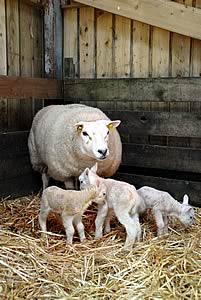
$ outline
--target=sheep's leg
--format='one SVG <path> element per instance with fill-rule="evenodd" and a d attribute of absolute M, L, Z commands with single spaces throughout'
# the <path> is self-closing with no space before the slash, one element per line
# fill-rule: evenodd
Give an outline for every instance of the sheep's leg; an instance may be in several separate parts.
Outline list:
<path fill-rule="evenodd" d="M 80 239 L 80 240 L 82 243 L 85 239 L 84 224 L 83 226 L 82 220 L 82 216 L 78 215 L 80 216 L 76 216 L 74 219 L 73 223 L 74 223 L 79 235 Z"/>
<path fill-rule="evenodd" d="M 49 213 L 50 210 L 49 207 L 43 207 L 43 205 L 41 205 L 41 207 L 39 215 L 39 223 L 42 231 L 46 232 L 47 230 L 47 224 L 46 226 L 47 221 L 47 217 Z"/>
<path fill-rule="evenodd" d="M 167 215 L 163 215 L 164 228 L 163 233 L 166 234 L 168 233 L 168 219 Z"/>
<path fill-rule="evenodd" d="M 43 190 L 48 187 L 49 181 L 49 177 L 45 171 L 44 173 L 43 171 L 42 176 Z"/>
<path fill-rule="evenodd" d="M 110 232 L 111 231 L 110 222 L 113 216 L 113 210 L 114 209 L 110 208 L 109 207 L 108 212 L 105 219 L 104 224 L 104 234 L 106 234 Z"/>
<path fill-rule="evenodd" d="M 74 231 L 73 220 L 74 216 L 70 216 L 62 214 L 61 216 L 63 221 L 63 223 L 65 230 L 67 238 L 67 241 L 71 244 L 72 244 L 74 232 L 75 230 Z"/>
<path fill-rule="evenodd" d="M 161 213 L 159 210 L 153 210 L 153 213 L 154 217 L 157 227 L 157 236 L 160 236 L 164 234 L 164 227 L 165 227 L 162 214 Z"/>
<path fill-rule="evenodd" d="M 69 189 L 72 190 L 70 189 L 75 189 L 74 179 L 75 178 L 71 177 L 69 178 L 64 182 L 65 186 L 65 187 L 68 191 Z"/>
<path fill-rule="evenodd" d="M 141 239 L 141 226 L 139 220 L 139 215 L 138 214 L 134 214 L 133 216 L 132 214 L 132 218 L 134 222 L 137 229 L 137 241 L 139 242 Z"/>
<path fill-rule="evenodd" d="M 98 210 L 97 215 L 95 222 L 96 231 L 95 232 L 95 238 L 101 238 L 103 235 L 103 226 L 105 218 L 107 215 L 108 211 L 108 207 L 107 203 L 103 204 L 99 204 L 98 206 Z"/>
<path fill-rule="evenodd" d="M 115 213 L 120 223 L 125 227 L 127 234 L 126 240 L 125 243 L 124 248 L 130 250 L 128 249 L 132 249 L 132 247 L 136 240 L 138 236 L 138 224 L 137 227 L 135 223 L 133 220 L 129 214 L 130 213 L 124 212 L 121 211 L 123 210 L 115 212 Z"/>

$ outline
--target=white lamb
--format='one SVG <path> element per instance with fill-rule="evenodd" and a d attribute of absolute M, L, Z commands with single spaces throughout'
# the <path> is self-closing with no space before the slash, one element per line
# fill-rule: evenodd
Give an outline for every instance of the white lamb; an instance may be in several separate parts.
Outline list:
<path fill-rule="evenodd" d="M 174 216 L 179 219 L 180 222 L 186 226 L 191 225 L 193 221 L 194 214 L 194 210 L 188 203 L 188 196 L 184 195 L 183 199 L 183 203 L 180 203 L 176 200 L 167 192 L 162 191 L 146 186 L 145 186 L 137 190 L 137 191 L 141 198 L 143 198 L 145 206 L 141 208 L 141 212 L 145 211 L 147 208 L 151 208 L 153 213 L 154 218 L 157 226 L 157 235 L 160 236 L 168 232 L 168 216 Z"/>
<path fill-rule="evenodd" d="M 96 164 L 91 170 L 88 168 L 80 175 L 79 179 L 81 184 L 81 188 L 85 188 L 89 184 L 105 184 L 107 189 L 106 196 L 107 200 L 105 204 L 99 204 L 98 209 L 97 216 L 95 222 L 96 228 L 95 237 L 98 238 L 102 237 L 103 225 L 105 220 L 105 228 L 104 232 L 106 233 L 110 231 L 110 221 L 113 211 L 119 221 L 126 229 L 127 235 L 124 248 L 131 249 L 135 241 L 139 241 L 141 236 L 141 227 L 139 221 L 139 217 L 138 213 L 139 207 L 143 207 L 143 204 L 134 186 L 124 182 L 111 179 L 106 179 L 102 178 L 95 174 L 96 170 Z"/>
<path fill-rule="evenodd" d="M 47 222 L 47 217 L 50 211 L 53 211 L 60 214 L 66 233 L 68 242 L 72 243 L 74 232 L 74 224 L 78 232 L 81 242 L 85 239 L 84 226 L 82 222 L 82 216 L 85 211 L 89 205 L 93 202 L 104 204 L 106 200 L 106 188 L 102 183 L 100 187 L 98 183 L 97 186 L 90 186 L 85 190 L 80 191 L 70 190 L 64 190 L 58 187 L 54 186 L 49 187 L 44 190 L 42 194 L 40 210 L 39 217 L 39 223 L 42 231 L 47 232 L 46 220 Z"/>
<path fill-rule="evenodd" d="M 120 124 L 120 120 L 111 121 L 100 109 L 84 105 L 74 104 L 68 105 L 54 105 L 43 108 L 34 117 L 28 140 L 28 144 L 31 162 L 34 170 L 42 173 L 43 189 L 48 186 L 49 177 L 65 183 L 66 188 L 74 188 L 73 178 L 77 178 L 83 171 L 86 167 L 90 167 L 94 165 L 97 160 L 99 163 L 98 174 L 102 176 L 112 176 L 118 168 L 121 161 L 122 150 L 122 146 L 119 134 L 115 128 Z"/>

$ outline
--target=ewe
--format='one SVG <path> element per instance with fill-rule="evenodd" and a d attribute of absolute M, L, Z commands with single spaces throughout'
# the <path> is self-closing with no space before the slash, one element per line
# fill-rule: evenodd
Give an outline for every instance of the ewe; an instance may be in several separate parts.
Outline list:
<path fill-rule="evenodd" d="M 64 190 L 58 187 L 54 186 L 49 187 L 44 190 L 42 195 L 41 202 L 39 217 L 39 223 L 42 231 L 47 231 L 46 223 L 49 212 L 53 211 L 61 215 L 61 216 L 66 233 L 68 242 L 72 243 L 74 232 L 74 228 L 73 224 L 75 225 L 79 235 L 81 242 L 85 239 L 84 226 L 82 222 L 82 216 L 83 214 L 91 203 L 94 202 L 103 204 L 106 200 L 106 188 L 102 183 L 100 187 L 98 182 L 96 186 L 90 186 L 85 190 L 81 191 L 69 190 Z"/>
<path fill-rule="evenodd" d="M 194 210 L 188 203 L 188 196 L 184 195 L 183 199 L 183 203 L 180 203 L 176 200 L 167 192 L 161 191 L 147 186 L 145 186 L 137 190 L 137 192 L 144 201 L 144 207 L 141 207 L 140 212 L 144 212 L 146 209 L 151 208 L 153 213 L 154 218 L 157 226 L 157 235 L 160 236 L 168 232 L 168 216 L 174 216 L 179 219 L 180 222 L 186 226 L 191 225 L 193 221 L 194 214 Z"/>
<path fill-rule="evenodd" d="M 34 170 L 42 173 L 43 189 L 48 186 L 49 177 L 65 183 L 66 188 L 74 188 L 73 179 L 79 176 L 85 168 L 93 166 L 96 161 L 99 161 L 99 166 L 98 173 L 102 176 L 112 176 L 118 168 L 121 161 L 122 149 L 121 140 L 116 128 L 120 124 L 120 120 L 112 121 L 99 109 L 83 105 L 74 104 L 68 105 L 54 105 L 43 108 L 34 117 L 28 140 L 28 144 L 31 162 Z"/>

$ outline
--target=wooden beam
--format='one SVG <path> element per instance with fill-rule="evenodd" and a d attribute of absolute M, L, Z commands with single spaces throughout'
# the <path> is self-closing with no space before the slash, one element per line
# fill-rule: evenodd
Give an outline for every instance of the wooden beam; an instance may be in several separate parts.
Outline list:
<path fill-rule="evenodd" d="M 0 98 L 15 98 L 25 99 L 31 97 L 41 99 L 41 98 L 46 99 L 61 99 L 63 98 L 62 91 L 62 81 L 58 80 L 51 79 L 33 78 L 22 77 L 0 76 Z"/>
<path fill-rule="evenodd" d="M 183 5 L 185 4 L 176 3 L 172 1 L 162 0 L 120 0 L 76 0 L 76 2 L 91 6 L 111 13 L 119 15 L 142 22 L 174 32 L 184 35 L 199 39 L 201 39 L 201 9 L 188 6 Z"/>

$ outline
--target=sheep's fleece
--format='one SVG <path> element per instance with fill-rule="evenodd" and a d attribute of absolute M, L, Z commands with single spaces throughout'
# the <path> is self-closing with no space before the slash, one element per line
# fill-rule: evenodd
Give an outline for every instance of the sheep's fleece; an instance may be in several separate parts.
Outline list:
<path fill-rule="evenodd" d="M 118 168 L 121 161 L 122 151 L 122 146 L 119 134 L 115 128 L 109 129 L 109 154 L 105 160 L 98 160 L 96 158 L 87 156 L 82 146 L 82 140 L 80 135 L 79 126 L 74 124 L 76 124 L 82 121 L 87 122 L 89 121 L 110 120 L 100 109 L 78 104 L 70 104 L 68 105 L 52 105 L 44 108 L 39 111 L 34 118 L 28 140 L 28 145 L 33 169 L 41 173 L 45 173 L 49 176 L 55 179 L 66 183 L 70 178 L 79 176 L 83 172 L 86 167 L 91 167 L 98 161 L 98 174 L 101 176 L 112 176 Z M 95 131 L 92 135 L 96 135 Z"/>

